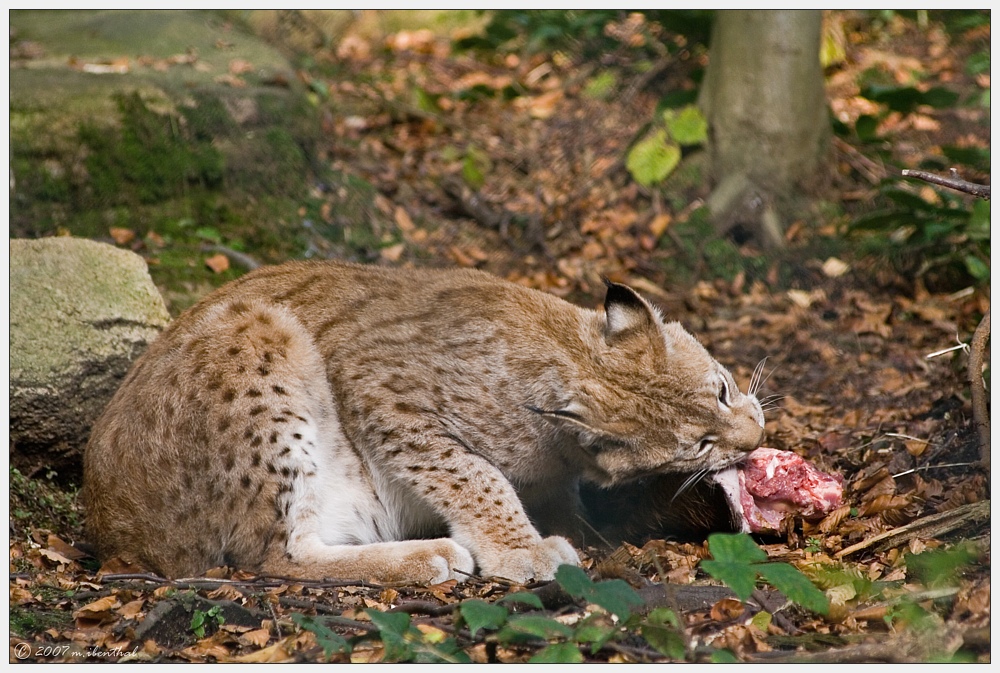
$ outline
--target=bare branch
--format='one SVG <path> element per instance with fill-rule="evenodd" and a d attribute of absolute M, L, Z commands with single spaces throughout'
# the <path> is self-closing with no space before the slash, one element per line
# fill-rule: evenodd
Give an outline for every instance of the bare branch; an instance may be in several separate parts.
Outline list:
<path fill-rule="evenodd" d="M 987 406 L 987 398 L 982 373 L 986 343 L 990 335 L 990 313 L 988 309 L 975 331 L 970 344 L 969 365 L 969 376 L 972 398 L 973 418 L 979 434 L 980 462 L 988 475 L 990 468 L 990 421 Z"/>
<path fill-rule="evenodd" d="M 991 187 L 988 185 L 983 185 L 966 181 L 958 177 L 957 171 L 951 169 L 951 176 L 940 176 L 932 173 L 919 170 L 904 169 L 901 174 L 905 177 L 913 177 L 934 184 L 942 186 L 985 199 L 990 200 Z"/>

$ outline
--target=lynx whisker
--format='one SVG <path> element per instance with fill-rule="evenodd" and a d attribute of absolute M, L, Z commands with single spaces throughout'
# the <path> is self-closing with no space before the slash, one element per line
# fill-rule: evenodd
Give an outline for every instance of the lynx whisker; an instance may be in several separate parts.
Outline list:
<path fill-rule="evenodd" d="M 691 488 L 711 472 L 707 469 L 703 469 L 691 474 L 681 485 L 671 499 L 672 502 L 690 488 Z"/>
<path fill-rule="evenodd" d="M 761 384 L 760 380 L 767 358 L 766 356 L 756 366 L 752 374 L 750 383 L 748 387 L 748 395 L 754 396 Z"/>

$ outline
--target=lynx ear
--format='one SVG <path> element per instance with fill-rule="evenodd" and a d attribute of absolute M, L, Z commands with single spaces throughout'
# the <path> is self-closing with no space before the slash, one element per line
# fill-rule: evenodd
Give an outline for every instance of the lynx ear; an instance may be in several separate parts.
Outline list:
<path fill-rule="evenodd" d="M 633 290 L 627 286 L 606 280 L 607 290 L 605 305 L 606 324 L 605 329 L 605 340 L 610 346 L 629 335 L 644 333 L 655 327 L 657 321 L 649 304 L 644 300 Z"/>

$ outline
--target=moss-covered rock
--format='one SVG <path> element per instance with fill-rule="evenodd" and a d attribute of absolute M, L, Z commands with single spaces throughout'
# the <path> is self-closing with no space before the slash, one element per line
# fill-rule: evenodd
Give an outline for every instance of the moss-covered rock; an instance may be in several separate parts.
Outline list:
<path fill-rule="evenodd" d="M 40 465 L 73 470 L 92 424 L 117 388 L 130 365 L 169 322 L 169 316 L 140 256 L 100 243 L 66 237 L 37 240 L 10 240 L 10 436 L 13 448 L 11 463 L 28 471 Z"/>
<path fill-rule="evenodd" d="M 204 266 L 204 247 L 217 244 L 249 252 L 263 262 L 302 256 L 309 244 L 297 213 L 309 199 L 319 163 L 313 155 L 319 137 L 318 107 L 283 54 L 239 25 L 238 14 L 206 11 L 12 11 L 12 60 L 10 72 L 11 171 L 17 182 L 11 197 L 10 234 L 30 238 L 63 234 L 109 240 L 111 228 L 127 228 L 135 234 L 135 248 L 150 260 L 151 273 L 165 296 L 178 299 L 176 313 L 206 291 L 233 278 L 235 272 L 216 274 Z"/>

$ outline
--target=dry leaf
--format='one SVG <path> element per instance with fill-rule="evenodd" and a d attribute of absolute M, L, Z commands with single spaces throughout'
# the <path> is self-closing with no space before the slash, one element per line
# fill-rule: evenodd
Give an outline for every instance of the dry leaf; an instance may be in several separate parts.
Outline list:
<path fill-rule="evenodd" d="M 98 624 L 109 622 L 117 620 L 117 616 L 113 611 L 122 606 L 115 596 L 107 596 L 99 599 L 76 610 L 73 614 L 74 619 L 76 619 L 78 627 L 85 628 Z"/>
<path fill-rule="evenodd" d="M 405 244 L 399 243 L 380 249 L 379 254 L 384 261 L 391 262 L 398 262 L 405 250 Z"/>
<path fill-rule="evenodd" d="M 224 84 L 236 88 L 245 88 L 247 85 L 246 81 L 229 73 L 215 77 L 214 80 L 217 83 Z"/>
<path fill-rule="evenodd" d="M 244 59 L 237 58 L 230 61 L 228 68 L 229 72 L 233 75 L 240 75 L 254 70 L 254 66 L 248 61 Z"/>
<path fill-rule="evenodd" d="M 30 591 L 24 588 L 14 586 L 16 587 L 11 587 L 9 594 L 10 602 L 13 604 L 24 605 L 35 601 L 34 597 Z"/>
<path fill-rule="evenodd" d="M 899 496 L 887 493 L 875 497 L 863 507 L 859 513 L 860 516 L 869 516 L 890 510 L 902 509 L 911 503 L 912 499 L 907 496 Z"/>
<path fill-rule="evenodd" d="M 73 562 L 72 561 L 55 551 L 48 549 L 39 549 L 39 554 L 43 557 L 52 562 L 59 564 L 63 564 L 67 565 Z"/>
<path fill-rule="evenodd" d="M 456 263 L 464 267 L 475 267 L 479 262 L 474 258 L 465 252 L 457 246 L 451 246 L 449 249 L 449 253 Z"/>
<path fill-rule="evenodd" d="M 664 213 L 653 218 L 649 225 L 649 232 L 656 238 L 660 238 L 666 230 L 672 219 L 670 214 Z"/>
<path fill-rule="evenodd" d="M 270 646 L 248 654 L 236 657 L 226 657 L 226 661 L 232 662 L 249 663 L 273 663 L 286 662 L 292 660 L 292 654 L 295 650 L 296 636 L 289 636 Z M 245 639 L 249 633 L 243 636 Z"/>
<path fill-rule="evenodd" d="M 261 628 L 256 630 L 245 633 L 239 637 L 240 641 L 247 645 L 259 648 L 265 647 L 270 638 L 270 630 Z"/>
<path fill-rule="evenodd" d="M 87 557 L 87 553 L 65 542 L 57 536 L 49 534 L 46 543 L 49 549 L 57 552 L 68 559 L 75 560 L 82 558 Z"/>
<path fill-rule="evenodd" d="M 745 607 L 741 601 L 729 598 L 725 598 L 720 600 L 713 605 L 710 612 L 711 617 L 714 621 L 721 622 L 726 622 L 731 621 L 741 616 L 745 612 Z"/>
<path fill-rule="evenodd" d="M 121 245 L 126 245 L 134 240 L 136 236 L 135 232 L 131 229 L 115 227 L 111 227 L 109 230 L 109 234 L 116 244 Z"/>
<path fill-rule="evenodd" d="M 145 603 L 145 599 L 136 599 L 125 604 L 116 610 L 122 616 L 128 618 L 133 618 L 141 612 Z"/>
<path fill-rule="evenodd" d="M 547 119 L 553 116 L 557 105 L 563 99 L 563 93 L 559 88 L 531 99 L 529 105 L 529 114 L 536 119 Z"/>
<path fill-rule="evenodd" d="M 415 229 L 415 225 L 407 212 L 403 207 L 400 206 L 395 208 L 394 213 L 394 220 L 402 232 L 409 233 Z"/>
<path fill-rule="evenodd" d="M 840 507 L 829 513 L 818 525 L 819 530 L 824 533 L 829 533 L 836 529 L 845 518 L 849 517 L 852 507 L 848 504 Z"/>
<path fill-rule="evenodd" d="M 243 598 L 243 594 L 236 588 L 233 585 L 225 584 L 207 594 L 206 597 L 211 600 L 220 600 L 239 601 Z"/>
<path fill-rule="evenodd" d="M 205 259 L 205 264 L 216 274 L 224 272 L 229 269 L 230 263 L 228 258 L 225 254 L 220 253 Z"/>
<path fill-rule="evenodd" d="M 830 257 L 823 263 L 822 268 L 823 273 L 828 277 L 833 278 L 839 277 L 845 273 L 850 269 L 849 265 L 835 257 Z"/>
<path fill-rule="evenodd" d="M 215 579 L 223 579 L 228 578 L 231 573 L 229 566 L 219 566 L 205 570 L 204 577 Z"/>

